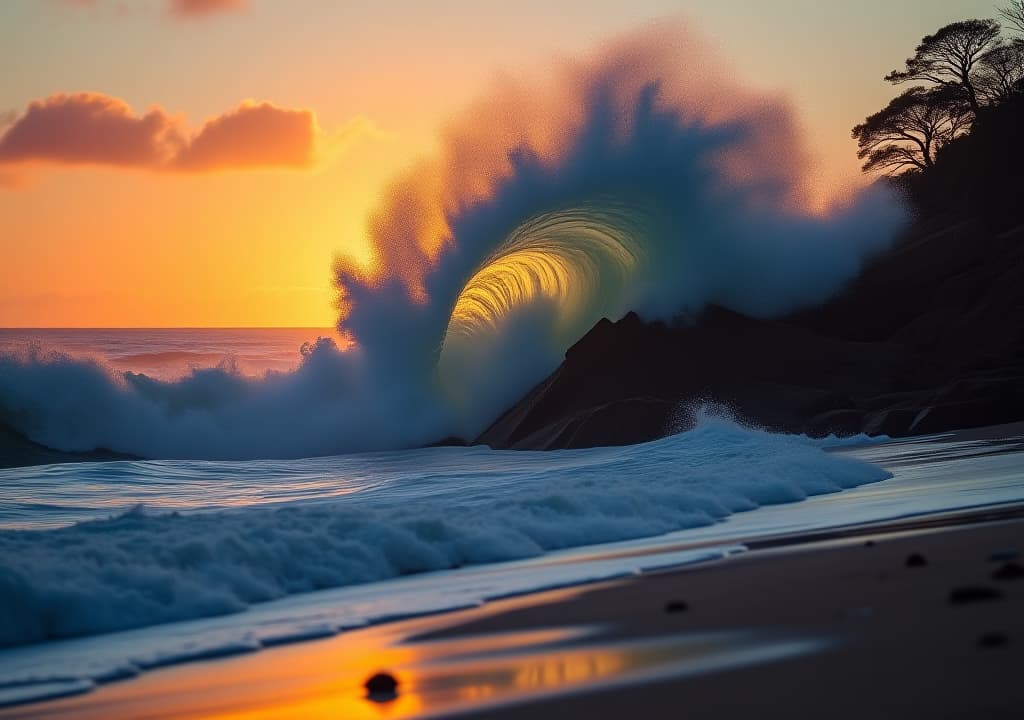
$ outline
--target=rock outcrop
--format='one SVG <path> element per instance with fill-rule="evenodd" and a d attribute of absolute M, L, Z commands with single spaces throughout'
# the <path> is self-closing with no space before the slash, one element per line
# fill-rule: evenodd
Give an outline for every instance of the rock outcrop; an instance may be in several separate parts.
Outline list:
<path fill-rule="evenodd" d="M 98 450 L 86 452 L 67 452 L 50 448 L 32 441 L 0 420 L 0 468 L 4 468 L 72 462 L 136 459 L 132 456 L 105 450 Z"/>
<path fill-rule="evenodd" d="M 652 439 L 682 428 L 691 421 L 686 408 L 705 402 L 725 405 L 742 418 L 773 429 L 814 434 L 863 432 L 901 437 L 1024 419 L 1024 226 L 996 233 L 979 222 L 946 217 L 919 224 L 901 244 L 871 265 L 849 289 L 824 306 L 780 319 L 753 319 L 713 306 L 693 321 L 645 323 L 633 313 L 614 323 L 604 319 L 568 351 L 561 366 L 475 440 L 496 448 L 549 449 L 625 444 Z"/>

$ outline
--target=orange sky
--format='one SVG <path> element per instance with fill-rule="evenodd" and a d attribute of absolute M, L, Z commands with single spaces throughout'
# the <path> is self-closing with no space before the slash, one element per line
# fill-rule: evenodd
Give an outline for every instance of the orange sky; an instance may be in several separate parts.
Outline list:
<path fill-rule="evenodd" d="M 337 253 L 366 259 L 365 221 L 389 179 L 435 147 L 435 128 L 484 89 L 499 71 L 525 72 L 587 49 L 602 39 L 668 15 L 685 14 L 716 43 L 748 85 L 788 98 L 796 106 L 820 165 L 823 196 L 858 176 L 849 127 L 882 104 L 893 92 L 880 77 L 901 63 L 922 35 L 955 18 L 993 14 L 989 3 L 970 0 L 907 0 L 901 17 L 892 18 L 891 3 L 869 0 L 847 9 L 808 0 L 738 3 L 687 1 L 482 3 L 454 0 L 425 4 L 402 0 L 359 8 L 326 0 L 10 0 L 0 5 L 0 326 L 326 326 L 334 323 L 329 267 Z"/>

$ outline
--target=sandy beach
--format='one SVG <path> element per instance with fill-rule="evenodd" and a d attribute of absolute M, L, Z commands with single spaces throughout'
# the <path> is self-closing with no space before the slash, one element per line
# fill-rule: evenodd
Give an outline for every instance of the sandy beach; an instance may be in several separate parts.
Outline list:
<path fill-rule="evenodd" d="M 138 679 L 106 685 L 89 694 L 46 703 L 8 708 L 2 718 L 255 718 L 552 717 L 958 717 L 1019 717 L 1023 701 L 1019 672 L 1024 663 L 1024 576 L 1020 553 L 1024 546 L 1024 505 L 1012 505 L 773 539 L 727 559 L 625 580 L 495 602 L 476 609 L 393 623 L 247 655 L 156 670 Z M 397 680 L 397 690 L 370 697 L 363 684 L 378 672 Z"/>
<path fill-rule="evenodd" d="M 1024 0 L 903 0 L 898 12 L 868 3 L 660 2 L 279 2 L 254 0 L 0 0 L 0 291 L 0 720 L 536 718 L 686 718 L 1024 718 L 1024 66 Z"/>

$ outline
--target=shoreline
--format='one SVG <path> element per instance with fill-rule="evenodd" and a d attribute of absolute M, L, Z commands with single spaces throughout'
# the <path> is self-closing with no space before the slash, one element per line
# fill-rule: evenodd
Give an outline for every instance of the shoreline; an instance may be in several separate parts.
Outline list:
<path fill-rule="evenodd" d="M 1006 504 L 750 541 L 749 552 L 697 564 L 645 573 L 634 578 L 600 582 L 488 602 L 483 606 L 393 622 L 226 659 L 202 661 L 156 669 L 131 680 L 105 684 L 84 695 L 5 707 L 0 718 L 116 717 L 255 717 L 264 712 L 283 717 L 323 717 L 341 701 L 350 717 L 395 717 L 480 710 L 495 699 L 487 717 L 515 714 L 519 702 L 532 702 L 531 716 L 544 717 L 579 711 L 612 718 L 595 698 L 608 695 L 653 709 L 674 707 L 670 697 L 682 683 L 689 697 L 747 676 L 756 683 L 790 665 L 815 667 L 815 656 L 857 672 L 864 657 L 851 624 L 866 629 L 882 623 L 888 630 L 873 641 L 886 647 L 885 636 L 902 637 L 915 617 L 890 617 L 886 604 L 911 611 L 923 590 L 903 582 L 909 576 L 950 587 L 921 606 L 921 614 L 949 612 L 948 597 L 957 587 L 994 589 L 1001 597 L 969 602 L 962 613 L 933 628 L 935 637 L 926 646 L 953 659 L 1002 658 L 980 681 L 997 701 L 992 710 L 1011 700 L 990 682 L 1024 659 L 1023 582 L 991 580 L 990 573 L 1019 564 L 1024 545 L 1024 503 Z M 502 655 L 521 667 L 544 667 L 566 681 L 532 689 L 492 683 L 485 692 L 472 672 L 480 698 L 464 698 L 468 680 L 452 670 L 469 651 L 485 666 Z M 382 704 L 366 700 L 362 684 L 371 673 L 391 667 L 400 681 L 398 697 Z M 795 643 L 827 648 L 779 659 L 743 663 L 735 659 L 778 651 Z M 667 657 L 641 672 L 620 656 Z M 703 599 L 732 587 L 737 598 L 725 604 Z M 324 684 L 323 669 L 338 664 L 350 670 Z M 692 647 L 695 642 L 719 648 L 702 660 Z M 921 568 L 904 565 L 914 553 L 926 558 Z M 968 548 L 991 547 L 981 558 L 971 556 Z M 815 606 L 834 605 L 828 622 Z M 988 655 L 978 655 L 981 642 L 995 643 Z M 461 700 L 438 688 L 462 688 Z M 888 588 L 892 597 L 878 596 L 879 588 Z M 562 655 L 564 668 L 549 664 Z M 810 578 L 814 589 L 797 587 Z M 873 702 L 889 695 L 873 691 Z M 768 583 L 757 593 L 750 584 Z M 672 629 L 686 631 L 673 639 Z M 889 662 L 885 652 L 875 660 Z"/>

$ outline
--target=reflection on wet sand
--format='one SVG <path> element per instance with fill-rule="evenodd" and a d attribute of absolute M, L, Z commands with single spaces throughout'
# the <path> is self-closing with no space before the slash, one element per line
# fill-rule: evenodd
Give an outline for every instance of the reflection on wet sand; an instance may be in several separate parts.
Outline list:
<path fill-rule="evenodd" d="M 145 718 L 216 718 L 220 720 L 253 720 L 257 718 L 304 718 L 397 719 L 450 714 L 467 708 L 521 702 L 542 697 L 667 677 L 680 677 L 813 652 L 825 645 L 819 640 L 747 631 L 673 635 L 616 642 L 603 641 L 601 627 L 574 627 L 418 641 L 412 639 L 426 627 L 415 621 L 351 632 L 331 639 L 284 647 L 235 659 L 196 664 L 154 672 L 131 682 L 104 686 L 91 695 L 16 709 L 12 717 L 36 718 L 132 717 Z M 364 683 L 377 673 L 386 673 L 397 682 L 397 692 L 371 696 Z"/>

